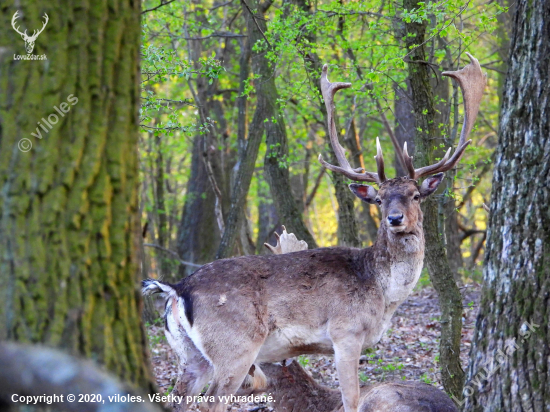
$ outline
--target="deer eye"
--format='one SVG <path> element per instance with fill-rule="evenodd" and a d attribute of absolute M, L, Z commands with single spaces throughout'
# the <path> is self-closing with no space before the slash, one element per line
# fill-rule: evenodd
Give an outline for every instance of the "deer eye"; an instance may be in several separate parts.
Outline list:
<path fill-rule="evenodd" d="M 420 195 L 418 194 L 416 194 L 413 199 L 416 201 L 418 201 L 420 199 Z"/>
<path fill-rule="evenodd" d="M 375 201 L 379 206 L 380 204 L 381 206 L 382 202 L 380 198 L 376 198 Z"/>

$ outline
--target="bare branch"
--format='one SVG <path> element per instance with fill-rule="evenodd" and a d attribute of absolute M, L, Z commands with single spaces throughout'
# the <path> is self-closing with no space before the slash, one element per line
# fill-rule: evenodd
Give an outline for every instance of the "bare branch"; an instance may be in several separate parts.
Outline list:
<path fill-rule="evenodd" d="M 141 14 L 144 14 L 149 12 L 154 11 L 158 9 L 175 1 L 176 0 L 169 0 L 165 2 L 164 2 L 161 0 L 161 3 L 157 6 L 149 9 L 143 10 Z"/>
<path fill-rule="evenodd" d="M 169 254 L 176 259 L 180 264 L 195 267 L 202 267 L 202 265 L 197 264 L 190 262 L 182 260 L 177 253 L 171 250 L 165 248 L 159 245 L 155 244 L 148 243 L 144 243 L 143 246 L 148 247 L 154 248 L 165 252 Z"/>

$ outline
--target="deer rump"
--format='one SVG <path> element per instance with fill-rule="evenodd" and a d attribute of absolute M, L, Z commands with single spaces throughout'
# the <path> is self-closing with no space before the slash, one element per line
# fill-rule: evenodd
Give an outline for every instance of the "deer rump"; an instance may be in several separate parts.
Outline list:
<path fill-rule="evenodd" d="M 341 333 L 364 340 L 364 346 L 370 346 L 378 341 L 385 308 L 383 293 L 368 266 L 373 261 L 371 249 L 325 248 L 272 256 L 247 256 L 216 261 L 204 266 L 192 275 L 174 285 L 151 279 L 143 280 L 143 294 L 162 293 L 166 294 L 165 319 L 165 330 L 168 341 L 177 352 L 181 363 L 189 362 L 189 355 L 199 355 L 189 351 L 191 344 L 209 364 L 218 366 L 223 359 L 242 357 L 244 363 L 255 364 L 280 361 L 302 354 L 333 354 L 333 337 Z M 376 331 L 376 336 L 365 336 L 365 331 Z"/>

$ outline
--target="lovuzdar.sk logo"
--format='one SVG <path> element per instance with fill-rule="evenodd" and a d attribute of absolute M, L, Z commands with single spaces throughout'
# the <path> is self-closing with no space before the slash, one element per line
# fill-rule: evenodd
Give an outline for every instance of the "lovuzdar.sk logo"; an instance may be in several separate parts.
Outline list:
<path fill-rule="evenodd" d="M 20 34 L 25 43 L 25 47 L 28 55 L 14 55 L 14 60 L 46 60 L 47 58 L 45 54 L 41 55 L 36 55 L 32 54 L 35 46 L 35 42 L 37 38 L 44 30 L 49 20 L 48 16 L 45 12 L 44 17 L 43 27 L 39 30 L 34 30 L 32 35 L 28 35 L 26 29 L 24 33 L 19 30 L 19 26 L 16 26 L 16 21 L 19 16 L 19 11 L 16 11 L 12 18 L 12 26 L 15 31 Z"/>

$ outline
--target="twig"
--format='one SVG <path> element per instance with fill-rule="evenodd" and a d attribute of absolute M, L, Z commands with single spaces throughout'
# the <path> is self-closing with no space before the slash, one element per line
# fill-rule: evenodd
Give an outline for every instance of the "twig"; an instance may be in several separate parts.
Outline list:
<path fill-rule="evenodd" d="M 171 255 L 182 264 L 185 265 L 195 267 L 202 267 L 202 265 L 197 264 L 190 262 L 182 260 L 177 253 L 171 250 L 165 248 L 159 245 L 155 244 L 148 243 L 144 243 L 143 246 L 147 247 L 151 247 L 165 252 Z"/>
<path fill-rule="evenodd" d="M 176 0 L 170 0 L 166 2 L 163 3 L 162 0 L 161 1 L 161 3 L 157 6 L 153 8 L 144 10 L 141 14 L 144 14 L 148 12 L 154 11 L 158 9 L 163 6 L 167 5 L 171 3 Z"/>
<path fill-rule="evenodd" d="M 183 39 L 188 40 L 203 40 L 215 37 L 235 38 L 248 37 L 247 35 L 232 33 L 226 32 L 222 32 L 218 33 L 216 32 L 209 35 L 200 37 L 182 37 Z"/>
<path fill-rule="evenodd" d="M 234 0 L 230 0 L 226 2 L 215 6 L 210 9 L 210 12 L 218 8 L 223 7 L 232 3 L 233 1 Z"/>
<path fill-rule="evenodd" d="M 312 190 L 307 198 L 305 205 L 307 209 L 311 204 L 319 187 L 322 180 L 322 178 L 326 171 L 326 169 L 322 168 L 316 179 L 314 186 Z"/>
<path fill-rule="evenodd" d="M 469 0 L 467 4 L 452 18 L 450 20 L 448 24 L 440 29 L 438 32 L 429 37 L 429 38 L 419 45 L 413 48 L 402 58 L 403 60 L 417 49 L 421 47 L 432 39 L 439 34 L 453 23 L 454 19 L 458 17 L 467 9 L 469 5 L 471 0 Z"/>
<path fill-rule="evenodd" d="M 254 23 L 264 39 L 270 48 L 272 48 L 271 44 L 270 43 L 265 35 L 261 29 L 256 19 L 256 17 L 246 2 L 246 0 L 241 0 L 241 1 L 245 6 L 249 12 L 252 18 Z"/>

